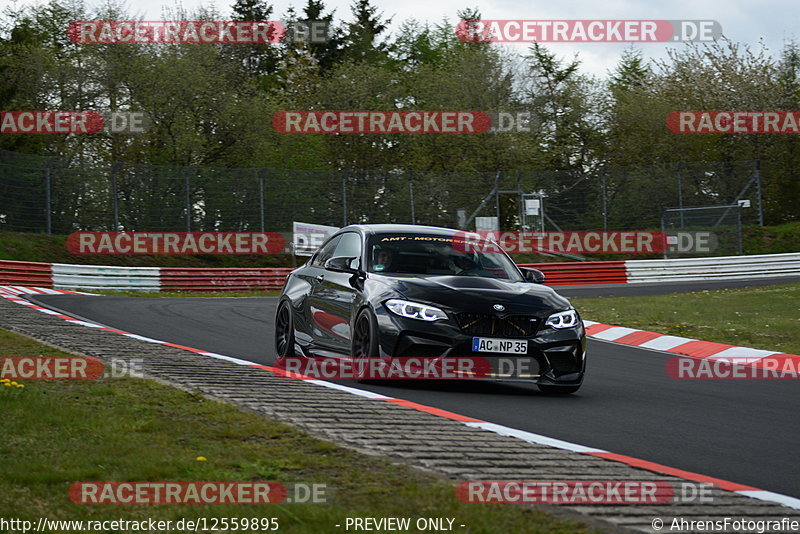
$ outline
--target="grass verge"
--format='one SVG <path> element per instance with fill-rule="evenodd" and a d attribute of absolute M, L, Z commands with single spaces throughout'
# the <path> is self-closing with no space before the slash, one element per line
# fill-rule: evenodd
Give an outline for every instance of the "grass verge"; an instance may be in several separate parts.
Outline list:
<path fill-rule="evenodd" d="M 510 532 L 543 533 L 586 533 L 581 523 L 558 519 L 538 509 L 523 506 L 466 504 L 456 500 L 453 485 L 381 458 L 365 456 L 312 437 L 292 427 L 227 405 L 150 381 L 135 378 L 91 381 L 27 381 L 24 388 L 0 388 L 0 411 L 3 415 L 4 436 L 0 443 L 0 517 L 37 521 L 40 517 L 65 520 L 142 520 L 148 518 L 177 521 L 183 518 L 277 517 L 281 532 L 342 532 L 346 517 L 454 517 L 454 530 L 471 533 Z M 190 505 L 78 505 L 68 499 L 68 489 L 75 481 L 264 481 L 326 484 L 331 498 L 327 504 L 223 505 L 206 506 Z M 68 356 L 59 351 L 0 328 L 0 356 Z"/>
<path fill-rule="evenodd" d="M 606 323 L 685 337 L 800 355 L 800 283 L 787 284 L 716 290 L 706 290 L 697 292 L 643 297 L 608 297 L 588 299 L 569 299 L 585 319 Z"/>

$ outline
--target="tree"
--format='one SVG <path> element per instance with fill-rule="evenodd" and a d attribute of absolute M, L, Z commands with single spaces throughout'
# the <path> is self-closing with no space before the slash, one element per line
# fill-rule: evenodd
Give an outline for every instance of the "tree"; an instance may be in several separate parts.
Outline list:
<path fill-rule="evenodd" d="M 546 168 L 588 170 L 597 166 L 604 144 L 601 113 L 603 96 L 598 89 L 602 86 L 595 80 L 579 73 L 580 60 L 576 57 L 565 63 L 537 42 L 530 47 L 530 55 L 526 56 L 528 69 L 523 78 L 527 100 L 533 112 L 537 115 L 541 141 L 546 155 Z"/>
<path fill-rule="evenodd" d="M 609 87 L 614 95 L 619 98 L 626 92 L 644 85 L 652 74 L 652 72 L 647 62 L 643 59 L 641 50 L 637 50 L 630 48 L 625 50 L 615 70 L 611 73 Z"/>
<path fill-rule="evenodd" d="M 382 64 L 386 62 L 390 48 L 386 42 L 377 41 L 387 29 L 392 19 L 382 20 L 382 13 L 378 13 L 378 7 L 371 5 L 370 0 L 355 0 L 351 8 L 355 20 L 348 24 L 345 38 L 344 53 L 346 58 L 355 61 L 363 61 Z"/>
<path fill-rule="evenodd" d="M 297 22 L 309 24 L 323 22 L 327 25 L 327 39 L 325 43 L 309 42 L 305 46 L 315 58 L 322 72 L 329 71 L 334 65 L 340 61 L 343 56 L 344 45 L 345 41 L 342 30 L 334 24 L 334 16 L 335 10 L 326 14 L 323 0 L 307 0 L 303 13 L 304 18 Z"/>
<path fill-rule="evenodd" d="M 254 43 L 252 44 L 235 44 L 225 45 L 230 49 L 229 53 L 240 63 L 247 77 L 258 79 L 263 87 L 270 87 L 269 77 L 277 72 L 279 60 L 278 48 L 276 44 L 264 43 Z M 264 0 L 236 0 L 232 8 L 233 15 L 231 20 L 248 22 L 255 21 L 269 21 L 274 8 Z"/>

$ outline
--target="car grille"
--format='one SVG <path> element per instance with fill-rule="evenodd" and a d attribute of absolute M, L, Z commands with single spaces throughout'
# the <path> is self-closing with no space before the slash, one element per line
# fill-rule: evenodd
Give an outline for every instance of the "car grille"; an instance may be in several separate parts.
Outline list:
<path fill-rule="evenodd" d="M 511 338 L 518 337 L 529 337 L 535 334 L 539 325 L 539 318 L 529 315 L 511 315 L 502 317 L 494 315 L 463 312 L 456 314 L 456 320 L 459 327 L 465 334 L 479 336 L 494 336 Z"/>

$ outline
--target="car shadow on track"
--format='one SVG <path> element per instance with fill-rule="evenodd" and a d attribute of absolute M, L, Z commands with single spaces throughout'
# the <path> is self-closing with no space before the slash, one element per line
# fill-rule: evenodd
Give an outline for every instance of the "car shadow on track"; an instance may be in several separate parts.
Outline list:
<path fill-rule="evenodd" d="M 382 394 L 391 394 L 391 390 L 396 390 L 398 395 L 405 391 L 423 391 L 447 393 L 467 393 L 473 395 L 529 396 L 534 395 L 545 397 L 553 397 L 539 391 L 535 384 L 515 383 L 508 382 L 504 383 L 498 382 L 474 380 L 430 380 L 412 380 L 368 381 L 361 383 L 352 381 L 348 381 L 345 385 L 358 388 L 379 389 Z M 561 398 L 573 397 L 578 398 L 578 394 L 565 396 Z M 344 380 L 336 382 L 344 384 Z"/>

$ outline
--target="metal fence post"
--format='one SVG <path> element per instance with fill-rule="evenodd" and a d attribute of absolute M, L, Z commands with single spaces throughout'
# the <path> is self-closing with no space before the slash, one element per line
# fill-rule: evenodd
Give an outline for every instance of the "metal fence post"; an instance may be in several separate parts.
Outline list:
<path fill-rule="evenodd" d="M 742 221 L 742 216 L 741 218 L 742 209 L 741 205 L 737 205 L 737 222 L 738 244 L 738 255 L 743 255 L 743 244 Z"/>
<path fill-rule="evenodd" d="M 522 189 L 521 173 L 518 169 L 515 173 L 515 187 L 518 193 L 517 195 L 518 211 L 517 215 L 518 221 L 516 227 L 521 230 L 525 219 L 524 212 L 525 207 L 524 192 Z"/>
<path fill-rule="evenodd" d="M 680 210 L 680 226 L 683 230 L 685 224 L 683 208 L 682 183 L 682 162 L 679 162 L 677 166 L 677 173 L 678 195 L 678 206 Z"/>
<path fill-rule="evenodd" d="M 602 206 L 603 226 L 603 230 L 606 231 L 608 230 L 608 217 L 607 194 L 607 174 L 605 170 L 603 170 L 601 176 L 601 184 Z"/>
<path fill-rule="evenodd" d="M 52 189 L 51 170 L 53 165 L 57 158 L 52 156 L 48 161 L 44 170 L 45 186 L 46 231 L 48 235 L 52 234 L 52 200 L 51 187 Z"/>
<path fill-rule="evenodd" d="M 265 217 L 264 194 L 264 175 L 267 169 L 263 168 L 258 170 L 259 184 L 260 215 L 260 231 L 263 232 L 265 231 Z"/>
<path fill-rule="evenodd" d="M 761 169 L 761 159 L 756 159 L 755 174 L 756 197 L 758 212 L 758 222 L 759 226 L 764 226 L 764 222 L 762 200 L 761 175 L 760 171 Z"/>
<path fill-rule="evenodd" d="M 497 229 L 500 230 L 500 209 L 499 186 L 501 171 L 497 170 L 495 177 L 494 187 L 495 195 L 495 207 L 497 222 Z"/>
<path fill-rule="evenodd" d="M 410 201 L 411 215 L 411 224 L 416 224 L 415 210 L 414 193 L 413 182 L 414 174 L 414 170 L 410 171 L 409 188 Z"/>
<path fill-rule="evenodd" d="M 191 167 L 185 167 L 184 170 L 185 194 L 185 201 L 186 205 L 185 207 L 186 215 L 185 219 L 186 227 L 186 232 L 191 232 L 191 212 L 190 189 L 190 178 L 189 176 Z"/>
<path fill-rule="evenodd" d="M 119 220 L 118 197 L 118 189 L 117 178 L 121 164 L 117 162 L 112 163 L 111 184 L 113 227 L 113 231 L 119 231 Z"/>
<path fill-rule="evenodd" d="M 348 169 L 344 169 L 342 175 L 342 204 L 343 226 L 348 226 L 347 207 L 347 185 Z"/>

